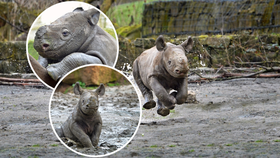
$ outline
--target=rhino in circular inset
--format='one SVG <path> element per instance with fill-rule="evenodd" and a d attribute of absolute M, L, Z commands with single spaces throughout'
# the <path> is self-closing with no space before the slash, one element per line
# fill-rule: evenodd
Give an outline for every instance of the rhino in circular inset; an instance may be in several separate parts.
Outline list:
<path fill-rule="evenodd" d="M 99 105 L 98 96 L 102 96 L 105 92 L 105 88 L 103 84 L 99 84 L 101 85 L 94 91 L 88 91 L 84 90 L 80 87 L 79 82 L 77 82 L 74 87 L 74 92 L 76 95 L 80 95 L 80 98 L 78 103 L 72 113 L 64 123 L 60 127 L 55 129 L 58 136 L 61 137 L 66 137 L 71 139 L 72 140 L 80 142 L 84 147 L 89 148 L 93 148 L 98 145 L 99 139 L 101 133 L 102 123 L 102 119 L 98 110 Z"/>
<path fill-rule="evenodd" d="M 47 69 L 49 75 L 55 80 L 57 80 L 63 76 L 68 72 L 73 69 L 79 66 L 87 64 L 103 64 L 113 66 L 117 56 L 117 42 L 113 37 L 98 26 L 97 23 L 99 20 L 100 12 L 96 9 L 90 9 L 85 11 L 80 7 L 69 13 L 59 18 L 49 25 L 42 26 L 37 30 L 34 42 L 34 48 L 38 51 L 39 55 L 38 61 L 41 65 Z M 55 63 L 55 65 L 51 64 Z"/>

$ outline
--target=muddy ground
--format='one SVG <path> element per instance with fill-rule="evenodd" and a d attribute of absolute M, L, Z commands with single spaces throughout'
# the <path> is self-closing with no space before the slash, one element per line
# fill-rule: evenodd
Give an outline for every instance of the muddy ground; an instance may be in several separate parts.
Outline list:
<path fill-rule="evenodd" d="M 99 109 L 103 124 L 98 146 L 100 146 L 93 151 L 82 148 L 82 146 L 79 142 L 75 142 L 67 139 L 63 139 L 65 144 L 69 146 L 74 150 L 84 154 L 91 155 L 104 155 L 115 151 L 121 148 L 127 144 L 134 134 L 136 130 L 140 120 L 140 106 L 138 97 L 136 91 L 132 85 L 124 85 L 126 86 L 108 87 L 105 88 L 105 94 L 98 99 L 100 104 Z M 73 93 L 68 93 L 64 94 L 60 92 L 56 92 L 52 98 L 51 109 L 51 115 L 52 121 L 54 128 L 60 127 L 67 119 L 71 115 L 74 108 L 79 100 L 80 96 Z"/>
<path fill-rule="evenodd" d="M 143 110 L 143 116 L 141 125 L 135 137 L 125 148 L 110 157 L 222 157 L 278 157 L 280 152 L 280 79 L 236 79 L 227 81 L 204 83 L 200 85 L 194 84 L 189 84 L 189 89 L 195 91 L 197 95 L 198 104 L 185 104 L 176 106 L 175 110 L 167 117 L 161 117 L 156 114 L 156 109 L 148 110 Z M 0 150 L 0 157 L 76 157 L 81 157 L 63 146 L 54 135 L 51 128 L 48 117 L 48 103 L 52 90 L 31 88 L 24 88 L 16 86 L 0 86 L 0 113 L 1 117 L 0 124 L 0 135 L 1 139 Z"/>

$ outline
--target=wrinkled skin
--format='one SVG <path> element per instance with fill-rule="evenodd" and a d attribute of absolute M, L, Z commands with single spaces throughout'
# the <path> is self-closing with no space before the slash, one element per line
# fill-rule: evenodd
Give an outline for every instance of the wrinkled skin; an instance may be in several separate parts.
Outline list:
<path fill-rule="evenodd" d="M 37 30 L 34 42 L 34 47 L 40 55 L 38 61 L 42 66 L 47 68 L 50 76 L 57 80 L 67 73 L 69 71 L 79 66 L 86 64 L 103 64 L 113 66 L 116 59 L 117 53 L 117 44 L 115 39 L 109 34 L 100 28 L 97 24 L 99 19 L 100 13 L 95 8 L 84 11 L 82 8 L 77 8 L 72 12 L 68 13 L 58 19 L 49 25 L 42 26 Z M 76 54 L 81 54 L 78 58 Z M 57 69 L 57 67 L 62 67 L 62 69 Z M 56 65 L 52 66 L 53 63 L 56 63 Z"/>
<path fill-rule="evenodd" d="M 80 97 L 79 101 L 72 113 L 68 118 L 63 124 L 62 126 L 56 129 L 56 133 L 57 133 L 59 137 L 66 137 L 71 139 L 75 141 L 79 141 L 84 147 L 92 149 L 98 145 L 99 139 L 101 132 L 102 124 L 102 120 L 99 112 L 98 111 L 99 104 L 98 99 L 98 95 L 100 96 L 104 95 L 105 91 L 105 87 L 102 83 L 96 90 L 92 92 L 84 90 L 80 87 L 79 83 L 77 82 L 74 87 L 74 93 L 81 96 Z"/>
<path fill-rule="evenodd" d="M 134 61 L 133 66 L 133 75 L 136 82 L 145 99 L 144 108 L 149 109 L 156 107 L 156 103 L 153 99 L 152 90 L 158 99 L 157 101 L 158 107 L 157 113 L 160 115 L 165 116 L 169 114 L 171 109 L 175 108 L 175 104 L 182 104 L 186 101 L 188 93 L 187 84 L 187 74 L 189 69 L 187 57 L 185 55 L 185 51 L 189 52 L 193 46 L 193 41 L 191 37 L 190 37 L 180 45 L 176 45 L 169 43 L 165 43 L 163 36 L 159 36 L 154 47 L 145 51 Z M 169 94 L 171 90 L 177 90 L 170 94 Z"/>

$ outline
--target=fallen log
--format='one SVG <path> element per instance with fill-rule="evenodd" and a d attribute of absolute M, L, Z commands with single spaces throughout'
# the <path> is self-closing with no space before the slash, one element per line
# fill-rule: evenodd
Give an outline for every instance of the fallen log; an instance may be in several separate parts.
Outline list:
<path fill-rule="evenodd" d="M 16 78 L 12 78 L 0 77 L 0 81 L 15 82 L 40 82 L 40 83 L 42 82 L 38 79 L 28 79 Z"/>

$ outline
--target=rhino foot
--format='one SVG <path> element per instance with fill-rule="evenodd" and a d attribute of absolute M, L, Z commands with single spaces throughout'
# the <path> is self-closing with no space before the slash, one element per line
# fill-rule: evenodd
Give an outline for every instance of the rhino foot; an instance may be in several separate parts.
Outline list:
<path fill-rule="evenodd" d="M 170 111 L 168 108 L 159 108 L 157 111 L 158 114 L 162 116 L 166 116 L 169 115 Z"/>
<path fill-rule="evenodd" d="M 156 102 L 153 100 L 151 100 L 147 102 L 142 106 L 146 109 L 150 109 L 155 107 L 156 106 Z"/>
<path fill-rule="evenodd" d="M 175 105 L 170 106 L 168 108 L 169 110 L 173 110 L 175 107 Z"/>

